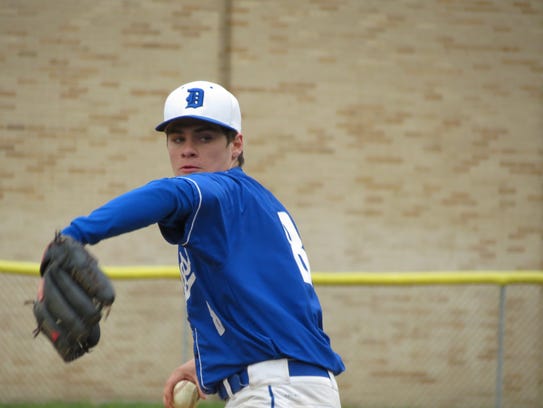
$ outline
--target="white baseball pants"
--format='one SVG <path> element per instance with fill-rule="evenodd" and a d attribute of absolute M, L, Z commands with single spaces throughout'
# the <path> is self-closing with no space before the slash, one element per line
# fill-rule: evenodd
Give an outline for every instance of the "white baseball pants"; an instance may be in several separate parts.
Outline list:
<path fill-rule="evenodd" d="M 248 367 L 249 385 L 243 388 L 228 399 L 224 408 L 299 408 L 303 407 L 326 408 L 341 408 L 339 393 L 337 383 L 333 374 L 329 372 L 329 377 L 315 376 L 290 376 L 288 372 L 287 360 L 272 360 L 254 364 Z"/>

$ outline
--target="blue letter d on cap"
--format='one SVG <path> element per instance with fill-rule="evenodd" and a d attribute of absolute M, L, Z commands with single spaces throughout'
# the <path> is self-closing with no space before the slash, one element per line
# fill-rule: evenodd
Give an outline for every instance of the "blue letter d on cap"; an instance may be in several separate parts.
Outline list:
<path fill-rule="evenodd" d="M 187 104 L 186 108 L 197 108 L 203 106 L 204 96 L 204 90 L 200 88 L 191 88 L 193 89 L 188 89 L 188 93 L 189 93 L 188 97 L 186 98 Z"/>

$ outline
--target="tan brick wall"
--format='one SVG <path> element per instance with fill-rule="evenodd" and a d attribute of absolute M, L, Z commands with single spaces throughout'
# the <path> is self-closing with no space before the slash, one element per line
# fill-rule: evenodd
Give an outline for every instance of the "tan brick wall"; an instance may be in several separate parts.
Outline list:
<path fill-rule="evenodd" d="M 174 86 L 198 78 L 224 82 L 238 95 L 243 109 L 247 171 L 272 189 L 295 216 L 315 271 L 495 270 L 543 269 L 543 3 L 539 1 L 361 1 L 357 0 L 297 1 L 106 1 L 54 0 L 46 4 L 38 0 L 0 1 L 0 213 L 2 220 L 0 259 L 37 261 L 54 230 L 125 190 L 170 173 L 163 141 L 152 129 L 161 120 L 163 99 Z M 421 406 L 437 398 L 448 406 L 461 406 L 466 401 L 450 395 L 450 377 L 437 371 L 460 373 L 452 393 L 482 406 L 492 400 L 494 362 L 479 366 L 455 360 L 457 354 L 476 353 L 468 336 L 483 336 L 482 355 L 492 355 L 497 291 L 440 287 L 435 296 L 424 290 L 410 294 L 403 289 L 321 289 L 325 315 L 335 347 L 347 358 L 348 370 L 340 379 L 346 402 L 378 404 L 389 389 L 405 396 L 416 383 L 431 381 L 428 399 L 410 399 Z M 77 398 L 93 385 L 102 391 L 86 398 L 126 397 L 154 400 L 179 346 L 170 334 L 180 330 L 176 319 L 149 341 L 130 343 L 132 325 L 143 315 L 147 325 L 157 314 L 177 313 L 180 292 L 169 283 L 122 283 L 119 304 L 108 326 L 117 349 L 104 348 L 108 360 L 120 356 L 113 377 L 135 369 L 134 383 L 141 379 L 140 387 L 100 385 L 101 372 L 90 363 L 59 369 L 66 376 L 37 395 L 61 395 L 75 373 L 85 372 L 89 379 L 66 398 Z M 520 321 L 534 317 L 532 324 L 510 331 L 513 342 L 507 378 L 509 395 L 519 395 L 516 406 L 541 406 L 543 377 L 540 357 L 526 356 L 526 350 L 541 350 L 541 317 L 532 314 L 541 309 L 541 290 L 516 291 L 508 304 Z M 92 247 L 103 264 L 174 264 L 176 250 L 162 241 L 155 227 Z M 1 335 L 9 356 L 11 344 L 50 354 L 48 345 L 25 338 L 33 323 L 27 309 L 14 312 L 3 305 L 0 314 L 13 331 Z M 0 394 L 21 400 L 35 360 L 18 352 L 0 370 Z M 3 298 L 19 301 L 33 291 L 33 279 L 0 276 Z M 166 297 L 176 310 L 129 313 L 142 291 Z M 455 324 L 440 326 L 436 319 L 459 319 L 483 309 L 486 319 L 461 332 Z M 529 381 L 513 362 L 537 361 Z M 418 355 L 431 348 L 424 375 L 415 367 Z M 431 311 L 432 332 L 419 336 L 428 321 L 418 319 Z M 475 381 L 479 370 L 487 372 L 484 386 Z M 26 326 L 17 328 L 15 317 L 20 315 Z M 162 350 L 157 345 L 161 337 L 168 340 Z M 536 388 L 527 390 L 517 385 L 523 382 Z M 52 354 L 48 368 L 57 363 Z M 34 369 L 43 376 L 43 366 Z"/>

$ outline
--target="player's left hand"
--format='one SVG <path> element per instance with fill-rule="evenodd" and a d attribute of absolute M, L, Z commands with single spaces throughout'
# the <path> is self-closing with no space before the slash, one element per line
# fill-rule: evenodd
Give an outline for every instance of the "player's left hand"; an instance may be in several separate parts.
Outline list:
<path fill-rule="evenodd" d="M 34 302 L 33 310 L 38 326 L 34 333 L 36 337 L 41 332 L 49 339 L 65 362 L 70 362 L 82 356 L 98 343 L 100 336 L 100 323 L 103 308 L 112 306 L 115 296 L 114 290 L 109 280 L 99 267 L 94 257 L 79 243 L 71 238 L 57 233 L 54 239 L 46 249 L 40 267 L 41 278 L 38 288 L 37 298 Z"/>

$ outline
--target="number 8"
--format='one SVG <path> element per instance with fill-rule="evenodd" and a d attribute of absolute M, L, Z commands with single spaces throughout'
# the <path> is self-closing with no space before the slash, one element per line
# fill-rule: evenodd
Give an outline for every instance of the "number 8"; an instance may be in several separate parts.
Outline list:
<path fill-rule="evenodd" d="M 285 212 L 278 212 L 278 215 L 281 222 L 288 241 L 290 243 L 293 255 L 303 279 L 307 283 L 312 284 L 309 260 L 307 255 L 303 247 L 302 241 L 290 216 Z"/>

